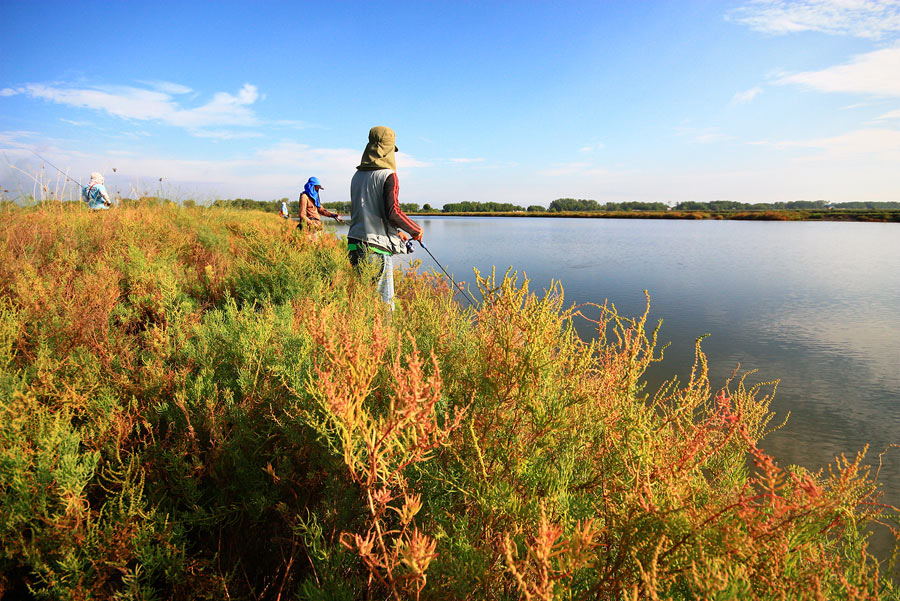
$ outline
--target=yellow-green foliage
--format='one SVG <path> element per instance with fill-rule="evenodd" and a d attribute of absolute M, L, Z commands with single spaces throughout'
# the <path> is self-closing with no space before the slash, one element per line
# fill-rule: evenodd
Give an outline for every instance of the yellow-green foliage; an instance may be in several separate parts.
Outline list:
<path fill-rule="evenodd" d="M 357 275 L 347 263 L 345 246 L 332 235 L 306 235 L 277 217 L 259 212 L 139 205 L 91 214 L 80 205 L 48 204 L 4 213 L 0 231 L 0 597 L 30 599 L 898 599 L 897 593 L 866 548 L 866 531 L 873 521 L 896 522 L 896 511 L 877 505 L 877 485 L 855 457 L 818 473 L 782 468 L 763 449 L 773 387 L 746 387 L 741 381 L 711 388 L 700 348 L 690 381 L 670 383 L 659 391 L 644 390 L 643 371 L 660 356 L 645 316 L 630 320 L 603 306 L 594 343 L 581 342 L 571 325 L 578 312 L 565 304 L 561 287 L 537 296 L 512 275 L 476 279 L 485 303 L 460 310 L 442 277 L 411 269 L 397 281 L 397 312 L 387 314 L 367 274 Z"/>

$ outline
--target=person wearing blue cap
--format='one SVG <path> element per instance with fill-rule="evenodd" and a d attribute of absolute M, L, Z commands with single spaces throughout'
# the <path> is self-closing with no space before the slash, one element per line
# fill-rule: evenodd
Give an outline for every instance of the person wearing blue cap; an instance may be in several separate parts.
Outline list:
<path fill-rule="evenodd" d="M 301 194 L 299 200 L 299 211 L 300 221 L 298 224 L 298 228 L 309 230 L 318 230 L 322 228 L 320 215 L 333 218 L 340 222 L 343 222 L 340 215 L 322 207 L 320 198 L 319 191 L 324 189 L 317 177 L 310 177 L 308 181 L 304 186 L 304 190 Z"/>

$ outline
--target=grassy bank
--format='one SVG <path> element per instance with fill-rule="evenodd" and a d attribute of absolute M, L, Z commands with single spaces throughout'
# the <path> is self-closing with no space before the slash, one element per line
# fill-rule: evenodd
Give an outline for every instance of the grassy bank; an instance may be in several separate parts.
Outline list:
<path fill-rule="evenodd" d="M 485 301 L 477 310 L 460 310 L 440 277 L 411 272 L 397 281 L 398 310 L 388 317 L 368 280 L 349 269 L 342 244 L 331 236 L 308 237 L 270 213 L 141 205 L 90 214 L 82 205 L 50 204 L 3 213 L 0 225 L 0 593 L 4 599 L 898 599 L 898 593 L 866 550 L 866 530 L 876 521 L 896 524 L 896 511 L 877 505 L 877 483 L 853 455 L 818 473 L 781 465 L 764 451 L 772 387 L 708 381 L 701 351 L 691 378 L 650 392 L 642 386 L 643 372 L 660 354 L 645 315 L 630 319 L 604 310 L 595 343 L 579 341 L 560 290 L 538 297 L 511 279 L 479 279 Z"/>

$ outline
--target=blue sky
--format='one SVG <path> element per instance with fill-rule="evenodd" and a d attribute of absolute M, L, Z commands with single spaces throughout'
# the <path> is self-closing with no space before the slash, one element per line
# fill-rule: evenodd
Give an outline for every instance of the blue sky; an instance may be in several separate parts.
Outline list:
<path fill-rule="evenodd" d="M 33 188 L 23 173 L 40 174 L 35 152 L 83 181 L 92 170 L 105 173 L 108 186 L 125 196 L 160 190 L 174 198 L 295 198 L 308 176 L 317 175 L 326 186 L 325 200 L 347 200 L 350 180 L 372 125 L 390 125 L 397 133 L 401 201 L 435 205 L 464 200 L 543 204 L 564 196 L 601 201 L 678 201 L 900 200 L 900 0 L 495 2 L 53 2 L 2 0 L 0 16 L 0 181 L 10 195 Z"/>

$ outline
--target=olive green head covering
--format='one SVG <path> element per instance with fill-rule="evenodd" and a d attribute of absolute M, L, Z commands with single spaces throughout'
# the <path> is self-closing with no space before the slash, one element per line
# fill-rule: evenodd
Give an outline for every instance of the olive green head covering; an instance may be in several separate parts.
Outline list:
<path fill-rule="evenodd" d="M 365 171 L 382 169 L 387 168 L 396 171 L 395 153 L 398 149 L 395 144 L 395 133 L 392 129 L 382 126 L 377 126 L 370 129 L 368 139 L 369 141 L 362 156 L 361 162 L 357 169 Z"/>

